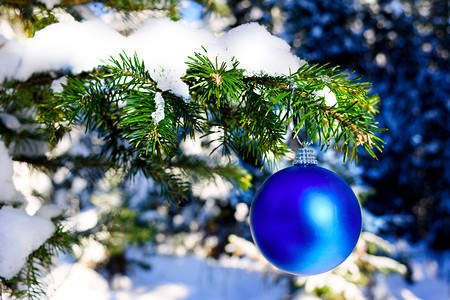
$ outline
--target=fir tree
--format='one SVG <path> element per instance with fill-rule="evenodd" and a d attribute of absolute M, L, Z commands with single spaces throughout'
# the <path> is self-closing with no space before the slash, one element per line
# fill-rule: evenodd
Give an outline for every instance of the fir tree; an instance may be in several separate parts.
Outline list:
<path fill-rule="evenodd" d="M 110 275 L 125 272 L 128 264 L 143 265 L 138 261 L 127 261 L 125 251 L 131 245 L 143 245 L 152 240 L 161 228 L 173 235 L 184 230 L 171 219 L 186 205 L 196 206 L 200 211 L 203 204 L 196 187 L 200 180 L 229 182 L 241 192 L 239 202 L 259 179 L 251 174 L 265 172 L 282 159 L 290 159 L 292 155 L 291 144 L 297 137 L 314 143 L 322 151 L 333 148 L 343 153 L 343 160 L 357 163 L 359 148 L 374 157 L 383 149 L 383 142 L 376 134 L 383 129 L 377 127 L 375 116 L 378 112 L 379 97 L 370 93 L 370 84 L 339 67 L 307 63 L 295 57 L 298 67 L 287 72 L 257 71 L 241 67 L 244 62 L 239 56 L 226 58 L 199 44 L 198 49 L 185 57 L 185 71 L 169 89 L 162 78 L 171 71 L 147 65 L 138 53 L 124 51 L 109 57 L 92 70 L 81 72 L 61 68 L 35 73 L 25 79 L 5 77 L 0 90 L 2 115 L 0 125 L 1 138 L 11 150 L 13 161 L 27 163 L 52 177 L 53 194 L 40 197 L 45 202 L 59 202 L 57 192 L 65 190 L 77 179 L 88 179 L 76 195 L 65 199 L 74 212 L 95 205 L 99 210 L 98 222 L 90 228 L 67 231 L 62 230 L 62 216 L 51 219 L 58 226 L 51 238 L 29 256 L 28 264 L 12 279 L 0 278 L 1 289 L 16 296 L 40 297 L 39 266 L 49 269 L 56 249 L 68 250 L 76 237 L 75 249 L 81 249 L 93 240 L 105 246 L 107 254 L 105 259 L 88 263 Z M 63 11 L 78 20 L 82 18 L 82 10 L 75 4 L 84 4 L 89 1 L 62 1 L 53 4 L 49 1 L 3 1 L 2 9 L 11 16 L 13 10 L 18 13 L 22 25 L 29 36 L 57 20 L 57 14 Z M 103 9 L 116 11 L 123 16 L 136 11 L 157 11 L 176 20 L 180 15 L 176 1 L 105 1 Z M 209 255 L 216 256 L 224 250 L 230 230 L 223 224 L 236 221 L 229 217 L 236 209 L 231 198 L 222 204 L 222 212 L 201 225 L 206 238 L 217 235 L 217 223 L 227 233 L 221 234 L 218 243 L 209 249 Z M 89 154 L 80 151 L 58 151 L 63 139 L 77 135 Z M 145 201 L 134 201 L 137 191 L 130 185 L 137 178 L 143 178 L 155 184 L 146 191 Z M 208 155 L 184 154 L 183 147 L 190 141 L 200 142 Z M 230 10 L 217 1 L 201 2 L 206 12 L 226 13 Z M 169 218 L 144 218 L 145 213 L 164 206 Z M 247 226 L 241 221 L 242 236 L 249 238 Z M 68 175 L 60 180 L 60 170 L 69 170 Z M 13 126 L 12 118 L 23 126 Z M 189 94 L 182 92 L 185 86 Z"/>

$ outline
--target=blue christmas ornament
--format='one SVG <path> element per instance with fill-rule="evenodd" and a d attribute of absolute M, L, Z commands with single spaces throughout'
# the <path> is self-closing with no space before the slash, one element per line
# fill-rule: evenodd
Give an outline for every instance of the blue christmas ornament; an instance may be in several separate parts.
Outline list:
<path fill-rule="evenodd" d="M 360 236 L 362 220 L 360 204 L 348 184 L 333 172 L 317 166 L 311 149 L 301 149 L 293 166 L 284 169 L 274 174 L 266 180 L 255 196 L 250 211 L 250 225 L 253 239 L 263 256 L 276 267 L 286 272 L 298 275 L 313 275 L 322 273 L 333 269 L 339 265 L 351 254 Z"/>

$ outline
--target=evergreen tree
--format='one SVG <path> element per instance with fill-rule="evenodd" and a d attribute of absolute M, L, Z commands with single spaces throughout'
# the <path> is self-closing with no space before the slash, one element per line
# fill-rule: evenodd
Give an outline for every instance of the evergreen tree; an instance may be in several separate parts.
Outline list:
<path fill-rule="evenodd" d="M 202 250 L 215 258 L 225 251 L 231 233 L 251 239 L 244 217 L 236 221 L 237 203 L 249 203 L 253 186 L 257 186 L 272 167 L 282 159 L 289 160 L 297 137 L 314 142 L 323 152 L 332 147 L 342 152 L 344 161 L 358 162 L 358 149 L 362 148 L 373 157 L 383 148 L 383 141 L 376 135 L 381 130 L 374 119 L 378 111 L 378 97 L 370 94 L 370 84 L 340 68 L 307 63 L 292 55 L 282 42 L 257 25 L 248 25 L 245 30 L 273 43 L 257 45 L 253 53 L 232 52 L 236 36 L 245 35 L 244 27 L 237 28 L 232 35 L 208 46 L 200 44 L 184 57 L 185 69 L 179 77 L 177 71 L 148 64 L 144 53 L 124 50 L 106 58 L 91 70 L 75 69 L 76 63 L 29 70 L 21 68 L 28 63 L 25 56 L 20 63 L 1 61 L 7 66 L 13 66 L 22 72 L 2 71 L 0 134 L 14 161 L 26 163 L 50 176 L 53 189 L 48 195 L 36 195 L 42 202 L 64 205 L 68 214 L 88 211 L 94 207 L 98 213 L 97 222 L 88 228 L 73 226 L 71 232 L 64 230 L 61 212 L 51 218 L 56 227 L 52 236 L 39 248 L 31 253 L 21 272 L 12 277 L 0 277 L 1 290 L 16 296 L 38 297 L 42 292 L 38 274 L 41 266 L 48 268 L 57 249 L 74 249 L 74 255 L 83 260 L 83 248 L 98 242 L 105 247 L 106 257 L 87 262 L 108 276 L 125 272 L 129 265 L 143 265 L 126 257 L 126 250 L 130 245 L 142 246 L 157 239 L 158 232 L 166 233 L 165 241 L 190 230 L 203 232 Z M 90 1 L 31 1 L 2 1 L 4 15 L 10 19 L 18 15 L 27 36 L 43 37 L 48 25 L 70 15 L 78 21 L 87 15 L 80 5 Z M 177 1 L 105 1 L 103 6 L 90 6 L 94 9 L 112 12 L 133 22 L 132 11 L 155 13 L 177 19 L 181 16 Z M 240 192 L 219 202 L 220 213 L 210 215 L 199 183 L 218 182 L 223 186 L 234 186 Z M 225 13 L 230 10 L 218 1 L 199 1 L 208 12 Z M 196 219 L 206 215 L 204 222 L 181 222 L 184 206 L 189 206 Z M 266 61 L 258 61 L 256 69 L 250 62 L 253 54 L 267 49 L 280 52 L 268 52 Z M 188 152 L 188 143 L 200 143 L 201 153 Z M 79 141 L 71 150 L 63 147 L 69 138 Z M 6 52 L 16 46 L 9 40 L 0 49 Z M 10 207 L 10 201 L 0 202 L 0 208 Z M 170 27 L 172 23 L 166 20 L 156 24 Z M 358 284 L 368 283 L 365 277 L 354 281 Z M 237 224 L 238 232 L 231 230 L 230 223 Z M 91 53 L 97 42 L 92 39 Z M 279 60 L 270 66 L 270 58 Z M 224 41 L 228 42 L 227 47 L 219 46 Z M 133 33 L 122 29 L 124 35 Z"/>

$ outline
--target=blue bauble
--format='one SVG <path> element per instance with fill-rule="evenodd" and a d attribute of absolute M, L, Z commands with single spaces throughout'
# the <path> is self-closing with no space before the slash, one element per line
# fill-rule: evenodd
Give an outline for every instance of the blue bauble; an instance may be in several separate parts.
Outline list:
<path fill-rule="evenodd" d="M 349 256 L 356 245 L 360 235 L 362 221 L 360 204 L 353 192 L 346 182 L 334 173 L 326 169 L 316 166 L 292 166 L 279 171 L 266 180 L 255 196 L 250 211 L 250 225 L 253 239 L 263 256 L 276 267 L 286 272 L 298 275 L 312 275 L 322 273 L 333 269 L 339 265 Z"/>

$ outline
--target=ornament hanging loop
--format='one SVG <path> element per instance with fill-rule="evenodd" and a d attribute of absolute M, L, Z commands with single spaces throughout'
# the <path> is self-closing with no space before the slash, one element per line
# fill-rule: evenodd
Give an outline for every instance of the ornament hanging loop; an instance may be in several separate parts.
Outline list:
<path fill-rule="evenodd" d="M 312 141 L 308 141 L 302 142 L 297 133 L 296 138 L 300 146 L 298 152 L 294 161 L 294 165 L 297 166 L 314 166 L 318 164 L 318 162 L 315 157 L 314 150 L 309 147 L 312 145 Z M 295 84 L 289 76 L 288 79 L 290 81 L 291 95 L 291 100 L 294 95 L 295 91 Z"/>
<path fill-rule="evenodd" d="M 297 135 L 297 141 L 299 142 L 300 146 L 298 152 L 294 161 L 294 165 L 297 166 L 314 166 L 318 164 L 318 160 L 317 162 L 314 152 L 314 150 L 309 146 L 313 143 L 311 142 L 301 142 Z"/>

